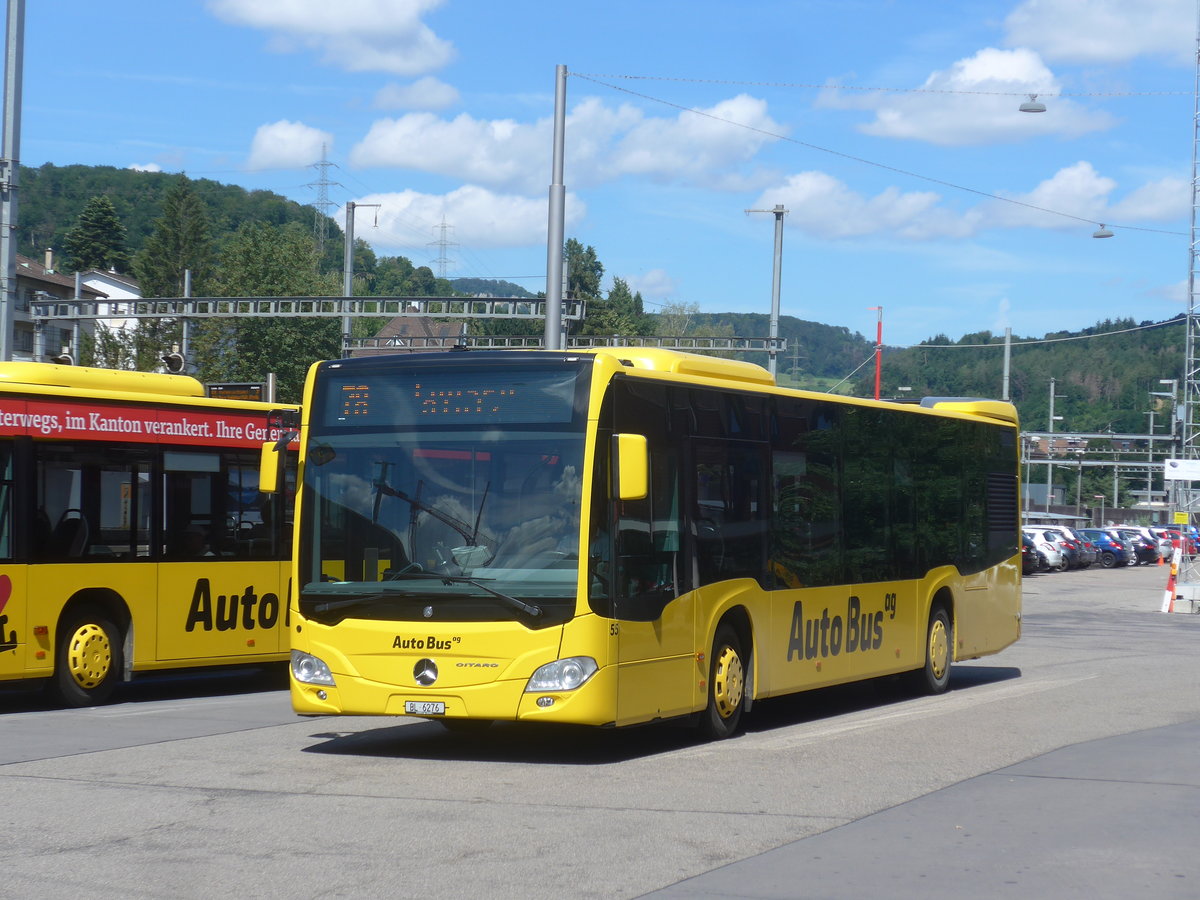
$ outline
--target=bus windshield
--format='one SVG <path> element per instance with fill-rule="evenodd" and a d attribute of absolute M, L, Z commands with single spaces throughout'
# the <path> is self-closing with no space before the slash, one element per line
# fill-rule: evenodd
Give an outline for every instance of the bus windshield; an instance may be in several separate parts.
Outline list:
<path fill-rule="evenodd" d="M 577 368 L 485 373 L 459 365 L 413 379 L 402 366 L 389 373 L 372 373 L 372 383 L 328 381 L 315 403 L 304 471 L 305 500 L 317 514 L 309 517 L 300 541 L 301 609 L 310 618 L 331 623 L 347 617 L 396 620 L 491 621 L 516 618 L 535 628 L 563 621 L 573 615 L 578 575 L 584 434 L 576 408 Z M 463 400 L 464 385 L 486 382 L 488 387 Z M 456 398 L 451 408 L 441 400 L 446 394 Z"/>

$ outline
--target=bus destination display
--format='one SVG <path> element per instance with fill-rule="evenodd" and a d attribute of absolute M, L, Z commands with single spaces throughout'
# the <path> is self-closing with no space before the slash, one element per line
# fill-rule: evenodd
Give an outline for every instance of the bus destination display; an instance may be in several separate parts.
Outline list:
<path fill-rule="evenodd" d="M 330 410 L 334 420 L 331 424 L 357 426 L 407 426 L 420 422 L 512 424 L 565 423 L 571 420 L 574 393 L 575 373 L 561 371 L 525 371 L 518 377 L 500 378 L 495 371 L 459 370 L 440 372 L 426 370 L 411 378 L 399 373 L 348 382 L 331 382 Z"/>

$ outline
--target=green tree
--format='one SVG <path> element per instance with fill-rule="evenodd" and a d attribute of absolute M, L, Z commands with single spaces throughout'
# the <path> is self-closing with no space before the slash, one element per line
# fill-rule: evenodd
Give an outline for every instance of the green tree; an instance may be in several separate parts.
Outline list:
<path fill-rule="evenodd" d="M 653 319 L 645 315 L 641 293 L 632 293 L 625 279 L 615 278 L 607 298 L 589 300 L 586 316 L 579 333 L 586 335 L 596 335 L 641 336 L 653 334 L 655 330 Z"/>
<path fill-rule="evenodd" d="M 565 260 L 568 272 L 568 293 L 572 299 L 590 300 L 601 297 L 601 284 L 604 272 L 604 268 L 598 258 L 593 246 L 584 247 L 578 240 L 572 238 L 565 241 Z"/>
<path fill-rule="evenodd" d="M 92 269 L 127 271 L 128 257 L 125 248 L 126 230 L 119 217 L 111 200 L 104 196 L 94 196 L 86 203 L 75 224 L 67 233 L 64 240 L 64 248 L 74 272 Z"/>
<path fill-rule="evenodd" d="M 202 381 L 263 381 L 269 372 L 276 374 L 279 400 L 296 403 L 301 398 L 305 374 L 313 361 L 339 357 L 341 345 L 339 318 L 257 317 L 204 321 L 197 326 L 191 349 Z M 336 274 L 321 275 L 311 231 L 295 224 L 279 226 L 259 222 L 243 224 L 219 252 L 214 287 L 214 296 L 241 297 L 291 297 L 340 295 L 341 283 Z"/>
<path fill-rule="evenodd" d="M 696 320 L 700 312 L 698 303 L 675 302 L 665 304 L 657 316 L 657 333 L 662 336 L 676 337 L 690 336 Z"/>
<path fill-rule="evenodd" d="M 151 372 L 161 369 L 163 354 L 180 344 L 181 326 L 176 320 L 140 320 L 134 329 L 113 329 L 97 322 L 94 336 L 82 335 L 80 364 L 106 368 Z"/>
<path fill-rule="evenodd" d="M 133 267 L 145 298 L 171 298 L 184 296 L 185 272 L 191 272 L 192 296 L 206 296 L 212 274 L 214 247 L 210 234 L 208 213 L 196 194 L 189 179 L 183 177 L 171 186 L 164 197 L 161 216 L 155 221 L 153 231 L 134 258 Z"/>

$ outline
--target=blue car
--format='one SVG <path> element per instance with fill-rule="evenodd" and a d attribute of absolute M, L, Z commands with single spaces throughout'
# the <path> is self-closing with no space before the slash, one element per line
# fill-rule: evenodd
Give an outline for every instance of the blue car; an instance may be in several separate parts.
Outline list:
<path fill-rule="evenodd" d="M 1103 568 L 1112 568 L 1118 566 L 1124 566 L 1129 564 L 1129 553 L 1125 545 L 1117 541 L 1102 529 L 1077 529 L 1078 533 L 1084 536 L 1093 543 L 1099 555 L 1098 559 Z"/>

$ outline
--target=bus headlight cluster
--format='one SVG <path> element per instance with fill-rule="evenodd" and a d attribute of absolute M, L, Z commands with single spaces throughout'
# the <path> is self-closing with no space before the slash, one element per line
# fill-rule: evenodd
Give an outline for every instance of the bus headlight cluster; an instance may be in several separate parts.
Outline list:
<path fill-rule="evenodd" d="M 291 654 L 291 672 L 296 681 L 309 684 L 335 685 L 335 681 L 329 668 L 324 661 L 310 654 L 292 649 Z"/>
<path fill-rule="evenodd" d="M 573 657 L 554 661 L 540 667 L 531 675 L 524 692 L 567 691 L 575 690 L 586 682 L 598 669 L 597 663 L 591 657 Z"/>

